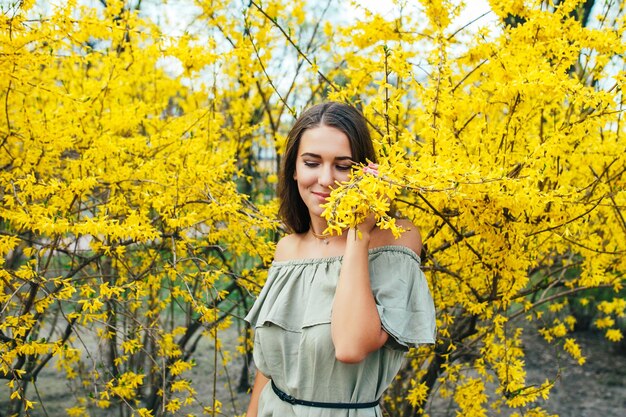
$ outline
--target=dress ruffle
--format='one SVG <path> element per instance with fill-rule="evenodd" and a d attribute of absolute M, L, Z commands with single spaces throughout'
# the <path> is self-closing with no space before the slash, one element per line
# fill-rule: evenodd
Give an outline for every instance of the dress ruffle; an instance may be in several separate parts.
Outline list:
<path fill-rule="evenodd" d="M 390 335 L 399 347 L 404 349 L 422 344 L 431 344 L 435 342 L 435 313 L 433 301 L 424 275 L 420 268 L 420 259 L 414 252 L 404 246 L 383 246 L 369 250 L 369 266 L 372 288 L 383 327 Z M 304 328 L 319 324 L 330 323 L 332 303 L 341 266 L 342 256 L 335 257 L 291 260 L 273 263 L 269 271 L 267 282 L 255 303 L 245 319 L 255 328 L 271 323 L 291 332 L 301 332 Z"/>

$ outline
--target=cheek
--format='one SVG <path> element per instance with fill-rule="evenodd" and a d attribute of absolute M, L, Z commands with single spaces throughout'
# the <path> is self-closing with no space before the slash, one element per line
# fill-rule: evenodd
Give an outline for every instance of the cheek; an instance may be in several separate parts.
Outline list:
<path fill-rule="evenodd" d="M 339 171 L 335 176 L 335 180 L 340 183 L 345 182 L 349 180 L 350 174 L 349 172 Z"/>
<path fill-rule="evenodd" d="M 298 187 L 300 188 L 305 187 L 316 181 L 316 177 L 313 174 L 311 170 L 299 170 L 297 168 L 294 174 L 294 180 L 298 183 Z"/>

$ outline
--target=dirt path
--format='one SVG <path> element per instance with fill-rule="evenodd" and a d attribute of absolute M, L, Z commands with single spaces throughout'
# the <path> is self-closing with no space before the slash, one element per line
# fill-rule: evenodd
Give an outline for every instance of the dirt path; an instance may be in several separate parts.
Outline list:
<path fill-rule="evenodd" d="M 525 342 L 527 354 L 527 369 L 529 378 L 541 383 L 546 377 L 557 380 L 548 402 L 542 405 L 547 411 L 558 414 L 562 417 L 626 417 L 626 354 L 617 352 L 614 345 L 605 339 L 600 333 L 590 331 L 574 334 L 580 345 L 587 364 L 580 366 L 566 354 L 557 352 L 535 337 L 527 338 Z"/>

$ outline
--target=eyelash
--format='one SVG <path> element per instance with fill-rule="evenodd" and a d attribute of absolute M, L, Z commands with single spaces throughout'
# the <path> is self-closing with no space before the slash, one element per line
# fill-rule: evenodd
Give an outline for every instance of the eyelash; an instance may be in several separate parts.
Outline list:
<path fill-rule="evenodd" d="M 340 171 L 349 171 L 352 167 L 352 165 L 336 165 L 337 169 Z M 320 164 L 317 162 L 312 162 L 304 161 L 304 164 L 306 167 L 313 168 L 317 167 Z"/>

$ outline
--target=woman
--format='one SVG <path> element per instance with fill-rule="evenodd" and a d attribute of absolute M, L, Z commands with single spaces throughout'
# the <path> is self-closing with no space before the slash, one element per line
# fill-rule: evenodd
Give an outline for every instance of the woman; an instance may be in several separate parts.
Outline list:
<path fill-rule="evenodd" d="M 390 231 L 377 228 L 372 214 L 357 228 L 350 228 L 338 236 L 323 235 L 326 225 L 321 205 L 327 200 L 333 187 L 347 179 L 354 163 L 375 162 L 375 154 L 365 119 L 356 108 L 341 103 L 324 103 L 305 110 L 289 133 L 279 183 L 280 215 L 292 233 L 279 240 L 266 284 L 246 319 L 255 329 L 254 359 L 258 369 L 246 417 L 353 417 L 382 416 L 378 403 L 382 394 L 399 370 L 406 350 L 423 343 L 434 343 L 435 324 L 433 303 L 420 267 L 421 238 L 417 228 L 407 220 L 397 221 L 406 231 L 396 240 Z"/>

